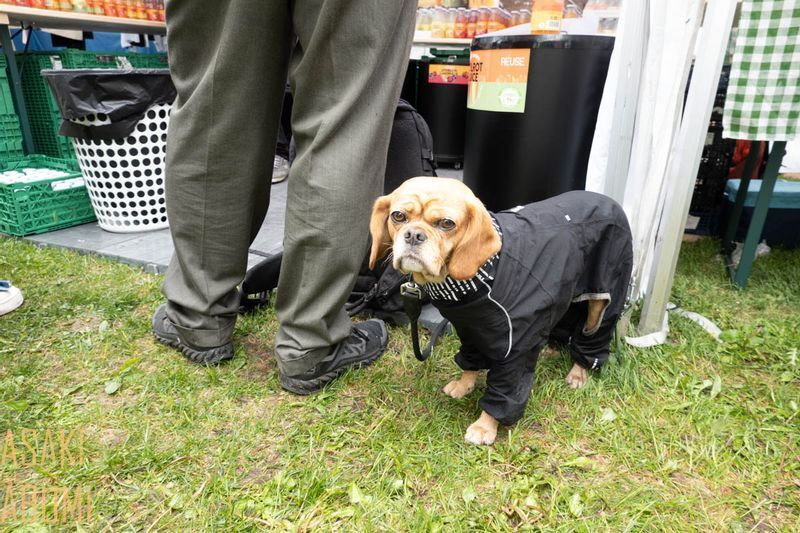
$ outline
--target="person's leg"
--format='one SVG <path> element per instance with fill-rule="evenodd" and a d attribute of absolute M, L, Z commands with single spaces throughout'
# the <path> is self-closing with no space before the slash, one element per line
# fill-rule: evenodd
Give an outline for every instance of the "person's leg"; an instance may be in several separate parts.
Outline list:
<path fill-rule="evenodd" d="M 292 131 L 297 150 L 288 186 L 283 262 L 276 301 L 276 311 L 281 325 L 276 337 L 275 352 L 282 375 L 296 376 L 312 370 L 331 351 L 331 347 L 349 338 L 352 323 L 343 306 L 353 286 L 366 250 L 369 217 L 373 201 L 381 193 L 391 126 L 408 61 L 417 1 L 402 0 L 296 0 L 293 15 L 294 27 L 299 41 L 292 58 L 290 73 L 294 100 Z"/>
<path fill-rule="evenodd" d="M 180 346 L 186 355 L 185 344 L 197 348 L 229 346 L 239 304 L 236 287 L 242 280 L 246 270 L 248 247 L 259 230 L 268 206 L 270 177 L 287 70 L 291 28 L 287 2 L 265 2 L 261 0 L 170 0 L 167 5 L 167 26 L 170 45 L 170 68 L 178 95 L 171 114 L 166 163 L 166 194 L 168 214 L 175 251 L 162 289 L 168 301 L 164 322 L 171 322 L 180 337 Z M 173 330 L 167 340 L 179 341 Z"/>
<path fill-rule="evenodd" d="M 278 137 L 276 149 L 276 155 L 290 161 L 291 120 L 292 107 L 293 97 L 289 86 L 287 83 L 283 99 L 281 115 L 278 133 Z"/>
<path fill-rule="evenodd" d="M 280 157 L 288 161 L 289 159 L 289 138 L 284 129 L 282 125 L 279 128 L 278 132 L 276 150 L 275 157 Z"/>
<path fill-rule="evenodd" d="M 272 183 L 279 183 L 285 180 L 288 176 L 290 168 L 290 153 L 291 131 L 290 125 L 291 109 L 291 94 L 287 87 L 283 100 L 282 111 L 278 130 L 277 143 L 273 166 L 272 179 Z"/>

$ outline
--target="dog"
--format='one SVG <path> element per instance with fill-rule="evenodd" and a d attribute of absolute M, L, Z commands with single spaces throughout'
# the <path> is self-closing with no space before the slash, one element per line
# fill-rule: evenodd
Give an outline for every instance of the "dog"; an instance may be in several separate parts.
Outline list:
<path fill-rule="evenodd" d="M 483 413 L 464 433 L 467 443 L 493 445 L 499 424 L 512 425 L 522 417 L 530 395 L 538 354 L 549 340 L 567 343 L 574 363 L 565 380 L 571 388 L 581 388 L 587 381 L 589 369 L 598 370 L 609 358 L 609 346 L 618 317 L 624 308 L 632 267 L 632 238 L 623 208 L 606 196 L 584 191 L 569 192 L 547 200 L 492 214 L 466 185 L 455 179 L 419 177 L 407 180 L 394 191 L 375 200 L 370 223 L 372 241 L 369 260 L 370 268 L 390 251 L 393 268 L 412 276 L 444 317 L 452 323 L 462 344 L 454 359 L 462 371 L 461 377 L 448 383 L 442 390 L 454 399 L 461 399 L 474 390 L 479 371 L 488 370 L 485 391 L 479 403 Z"/>

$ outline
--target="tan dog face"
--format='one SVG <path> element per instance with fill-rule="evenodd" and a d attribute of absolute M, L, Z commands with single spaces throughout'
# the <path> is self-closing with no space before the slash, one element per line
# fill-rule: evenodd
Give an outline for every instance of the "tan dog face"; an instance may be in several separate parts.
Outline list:
<path fill-rule="evenodd" d="M 370 226 L 372 237 L 370 267 L 391 248 L 393 253 L 392 263 L 394 268 L 404 273 L 411 273 L 417 283 L 440 282 L 448 275 L 455 279 L 464 280 L 473 277 L 484 263 L 500 250 L 501 242 L 493 227 L 491 218 L 483 205 L 467 186 L 455 179 L 419 177 L 408 180 L 390 194 L 377 199 L 374 205 Z"/>

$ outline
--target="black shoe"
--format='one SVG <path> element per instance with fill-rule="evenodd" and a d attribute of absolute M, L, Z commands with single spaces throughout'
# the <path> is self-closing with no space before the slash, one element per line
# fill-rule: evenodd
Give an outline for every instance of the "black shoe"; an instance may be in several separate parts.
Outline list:
<path fill-rule="evenodd" d="M 152 324 L 154 337 L 163 344 L 180 350 L 183 355 L 192 362 L 205 365 L 216 364 L 229 359 L 233 358 L 233 347 L 231 341 L 219 347 L 204 348 L 195 346 L 183 340 L 166 314 L 166 304 L 161 304 L 154 313 Z"/>
<path fill-rule="evenodd" d="M 314 367 L 305 373 L 290 377 L 280 373 L 281 386 L 285 389 L 298 395 L 308 395 L 319 391 L 350 368 L 358 368 L 366 366 L 377 360 L 385 351 L 388 341 L 388 331 L 384 322 L 376 319 L 372 319 L 352 325 L 350 336 L 335 347 L 332 352 Z"/>

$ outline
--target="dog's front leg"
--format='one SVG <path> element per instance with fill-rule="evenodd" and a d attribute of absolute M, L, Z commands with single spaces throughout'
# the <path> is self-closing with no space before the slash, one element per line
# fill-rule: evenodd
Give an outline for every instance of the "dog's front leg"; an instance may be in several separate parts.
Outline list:
<path fill-rule="evenodd" d="M 490 445 L 494 443 L 497 435 L 498 421 L 483 410 L 479 419 L 469 426 L 465 435 L 465 441 L 472 444 L 481 445 Z"/>
<path fill-rule="evenodd" d="M 444 387 L 443 391 L 448 395 L 455 399 L 461 399 L 474 390 L 478 372 L 476 371 L 465 370 L 458 380 L 454 380 L 450 382 Z"/>

